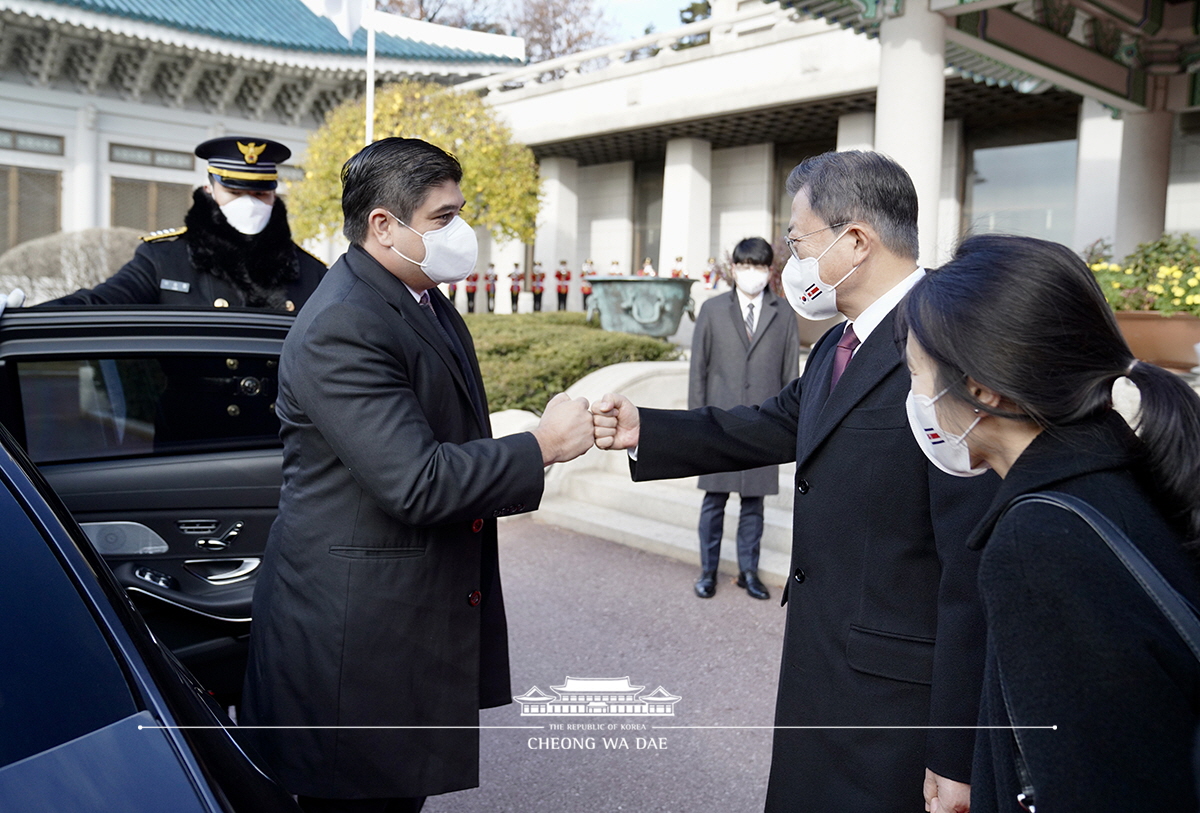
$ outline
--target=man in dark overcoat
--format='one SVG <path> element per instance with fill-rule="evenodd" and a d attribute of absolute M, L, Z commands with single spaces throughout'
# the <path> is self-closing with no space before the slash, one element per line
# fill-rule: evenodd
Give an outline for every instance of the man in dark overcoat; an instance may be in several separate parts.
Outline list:
<path fill-rule="evenodd" d="M 634 480 L 661 479 L 796 461 L 792 562 L 783 597 L 787 610 L 767 811 L 920 811 L 927 802 L 945 811 L 966 811 L 982 672 L 984 629 L 976 585 L 977 555 L 964 544 L 997 487 L 996 477 L 954 478 L 933 467 L 916 443 L 905 416 L 910 377 L 894 331 L 894 308 L 925 271 L 917 266 L 917 198 L 912 182 L 901 167 L 877 153 L 843 152 L 810 157 L 791 172 L 787 187 L 794 196 L 788 234 L 796 270 L 815 261 L 814 277 L 797 286 L 785 267 L 783 285 L 793 307 L 819 289 L 849 321 L 828 331 L 813 348 L 802 376 L 760 406 L 682 411 L 639 409 L 621 395 L 606 395 L 596 404 L 597 446 L 631 450 Z"/>
<path fill-rule="evenodd" d="M 278 519 L 272 526 L 256 591 L 242 722 L 251 726 L 263 756 L 306 811 L 419 811 L 425 797 L 478 785 L 478 709 L 511 703 L 506 622 L 497 553 L 496 517 L 534 510 L 542 497 L 544 465 L 582 454 L 592 443 L 592 424 L 585 399 L 553 398 L 535 431 L 492 439 L 483 383 L 466 323 L 435 285 L 465 278 L 478 257 L 474 232 L 459 218 L 461 167 L 451 155 L 419 139 L 385 138 L 364 148 L 343 166 L 343 210 L 349 249 L 334 265 L 299 316 L 281 351 L 278 410 L 284 447 L 284 475 Z"/>
<path fill-rule="evenodd" d="M 196 155 L 207 162 L 208 183 L 193 192 L 193 205 L 185 215 L 183 228 L 164 229 L 145 236 L 134 257 L 112 276 L 92 289 L 84 289 L 44 304 L 51 305 L 185 305 L 197 307 L 245 307 L 297 311 L 316 288 L 326 270 L 324 264 L 293 242 L 284 201 L 277 195 L 278 165 L 292 155 L 285 145 L 271 140 L 237 136 L 212 139 L 196 147 Z"/>
<path fill-rule="evenodd" d="M 710 406 L 724 408 L 761 403 L 798 376 L 799 340 L 796 318 L 791 308 L 767 287 L 774 255 L 771 245 L 761 237 L 740 240 L 732 253 L 735 290 L 709 299 L 702 307 L 693 332 L 690 361 L 688 409 Z M 699 522 L 701 573 L 693 588 L 699 598 L 710 598 L 715 594 L 726 503 L 731 492 L 739 493 L 740 511 L 737 535 L 738 576 L 735 583 L 755 599 L 769 599 L 769 592 L 758 576 L 759 553 L 764 524 L 764 497 L 778 492 L 779 467 L 771 465 L 745 471 L 706 474 L 699 477 L 698 487 L 705 491 Z"/>

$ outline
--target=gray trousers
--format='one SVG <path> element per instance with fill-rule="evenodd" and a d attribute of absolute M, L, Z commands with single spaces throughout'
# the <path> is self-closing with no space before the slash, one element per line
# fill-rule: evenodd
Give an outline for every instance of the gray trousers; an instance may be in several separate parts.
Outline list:
<path fill-rule="evenodd" d="M 718 570 L 723 531 L 725 507 L 729 496 L 728 492 L 706 492 L 701 509 L 699 527 L 701 569 L 706 572 Z M 739 571 L 757 572 L 761 540 L 764 524 L 764 497 L 741 496 L 741 507 L 737 535 Z"/>

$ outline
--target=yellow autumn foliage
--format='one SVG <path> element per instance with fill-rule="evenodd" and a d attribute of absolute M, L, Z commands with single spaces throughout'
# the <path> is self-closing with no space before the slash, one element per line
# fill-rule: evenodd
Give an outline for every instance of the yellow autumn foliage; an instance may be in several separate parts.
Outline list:
<path fill-rule="evenodd" d="M 433 84 L 405 81 L 378 89 L 375 98 L 374 138 L 394 136 L 420 138 L 451 152 L 461 163 L 464 174 L 461 186 L 466 202 L 462 215 L 472 226 L 486 226 L 497 238 L 533 243 L 539 200 L 538 164 L 528 146 L 514 142 L 507 126 L 481 98 Z M 296 239 L 321 238 L 340 232 L 342 225 L 340 171 L 344 162 L 362 147 L 365 136 L 365 103 L 361 100 L 348 102 L 331 111 L 323 125 L 309 137 L 303 179 L 292 184 L 288 201 L 291 224 Z"/>

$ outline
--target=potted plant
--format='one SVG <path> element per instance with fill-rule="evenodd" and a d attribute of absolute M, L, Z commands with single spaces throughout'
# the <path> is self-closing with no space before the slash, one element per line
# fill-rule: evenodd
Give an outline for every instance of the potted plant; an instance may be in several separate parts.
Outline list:
<path fill-rule="evenodd" d="M 1156 241 L 1141 244 L 1121 263 L 1111 262 L 1105 255 L 1105 246 L 1095 244 L 1085 252 L 1090 265 L 1132 351 L 1137 358 L 1167 367 L 1189 370 L 1198 363 L 1195 346 L 1200 340 L 1200 250 L 1195 237 L 1188 234 L 1165 234 Z"/>

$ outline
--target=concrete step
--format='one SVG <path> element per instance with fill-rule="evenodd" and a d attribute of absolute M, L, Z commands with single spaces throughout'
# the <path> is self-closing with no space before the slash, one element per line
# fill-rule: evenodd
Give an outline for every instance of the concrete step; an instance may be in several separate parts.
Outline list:
<path fill-rule="evenodd" d="M 698 544 L 695 527 L 686 527 L 634 514 L 630 512 L 560 495 L 546 498 L 532 517 L 539 522 L 614 541 L 633 547 L 687 562 L 698 566 Z M 760 556 L 759 575 L 763 582 L 779 590 L 786 579 L 790 566 L 790 554 L 763 546 Z M 735 576 L 738 570 L 736 559 L 736 545 L 730 538 L 723 541 L 720 573 Z"/>
<path fill-rule="evenodd" d="M 633 483 L 627 476 L 594 471 L 588 478 L 574 477 L 565 480 L 558 495 L 583 503 L 600 506 L 634 516 L 653 520 L 687 530 L 691 534 L 693 550 L 698 548 L 697 527 L 704 492 L 695 487 L 696 478 Z M 763 550 L 770 549 L 790 556 L 792 532 L 792 512 L 768 504 L 764 508 Z M 736 535 L 740 504 L 738 496 L 732 495 L 726 507 L 722 552 L 736 552 Z"/>

